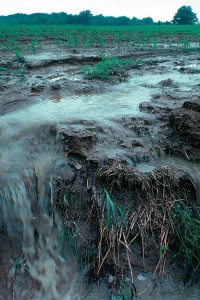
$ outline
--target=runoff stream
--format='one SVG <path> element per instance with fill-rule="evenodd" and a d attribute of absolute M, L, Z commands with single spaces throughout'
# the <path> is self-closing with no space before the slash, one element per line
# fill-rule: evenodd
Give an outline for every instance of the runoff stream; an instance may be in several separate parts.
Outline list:
<path fill-rule="evenodd" d="M 169 67 L 168 73 L 151 75 L 145 72 L 142 76 L 135 74 L 131 76 L 129 82 L 114 86 L 112 92 L 95 95 L 72 96 L 60 99 L 60 101 L 41 100 L 36 104 L 23 109 L 8 113 L 0 117 L 0 144 L 1 148 L 0 161 L 0 202 L 1 266 L 0 275 L 1 279 L 0 294 L 0 300 L 12 299 L 78 300 L 111 299 L 105 283 L 98 284 L 92 284 L 87 287 L 83 270 L 78 265 L 75 256 L 70 252 L 67 244 L 61 247 L 63 224 L 53 205 L 53 194 L 55 187 L 55 179 L 58 174 L 59 167 L 63 165 L 66 159 L 63 155 L 62 147 L 62 139 L 59 132 L 70 124 L 79 124 L 79 121 L 94 121 L 103 127 L 116 129 L 119 125 L 115 120 L 127 116 L 145 117 L 145 113 L 139 112 L 139 103 L 150 100 L 152 93 L 160 93 L 162 88 L 158 83 L 170 77 L 177 83 L 179 91 L 190 90 L 199 80 L 199 74 L 193 74 L 192 81 L 190 74 L 182 74 L 176 70 L 172 72 Z M 198 300 L 200 293 L 198 287 L 184 287 L 180 276 L 169 272 L 166 276 L 166 280 L 161 284 L 139 296 L 138 299 L 179 300 L 189 299 Z M 145 172 L 151 170 L 159 164 L 167 165 L 186 170 L 198 182 L 200 178 L 200 164 L 194 164 L 183 159 L 169 158 L 138 165 L 138 171 Z M 143 291 L 151 279 L 152 274 L 143 274 L 137 273 L 135 283 L 139 291 Z"/>

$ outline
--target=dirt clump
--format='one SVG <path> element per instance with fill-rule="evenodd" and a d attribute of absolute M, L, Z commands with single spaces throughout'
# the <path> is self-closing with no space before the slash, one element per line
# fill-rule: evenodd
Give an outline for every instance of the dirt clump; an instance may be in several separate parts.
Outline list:
<path fill-rule="evenodd" d="M 159 82 L 160 85 L 164 87 L 170 87 L 168 86 L 172 87 L 176 86 L 173 81 L 172 79 L 168 78 L 169 79 L 165 79 Z"/>
<path fill-rule="evenodd" d="M 184 102 L 184 103 L 180 109 L 176 109 L 171 113 L 169 118 L 170 122 L 170 126 L 172 127 L 174 137 L 173 139 L 179 142 L 180 147 L 179 151 L 184 151 L 187 158 L 192 160 L 199 161 L 200 159 L 200 100 L 196 101 L 188 101 Z"/>
<path fill-rule="evenodd" d="M 64 138 L 63 140 L 66 146 L 65 146 L 64 150 L 65 152 L 68 156 L 75 155 L 86 157 L 89 155 L 92 150 L 93 146 L 97 141 L 98 140 L 95 134 L 94 135 L 91 131 L 85 130 L 79 130 L 69 129 L 62 132 L 62 134 Z"/>

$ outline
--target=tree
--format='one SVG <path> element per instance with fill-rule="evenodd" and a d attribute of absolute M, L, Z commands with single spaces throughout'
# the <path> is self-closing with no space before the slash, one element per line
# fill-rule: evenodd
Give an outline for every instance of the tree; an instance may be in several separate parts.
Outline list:
<path fill-rule="evenodd" d="M 79 24 L 88 25 L 90 25 L 90 23 L 92 15 L 90 10 L 85 10 L 87 11 L 83 11 L 79 13 L 78 18 Z"/>
<path fill-rule="evenodd" d="M 197 19 L 196 13 L 193 12 L 191 6 L 184 6 L 180 7 L 175 15 L 172 20 L 173 24 L 177 24 L 181 25 L 185 24 L 186 25 L 196 24 L 198 21 L 198 17 Z"/>
<path fill-rule="evenodd" d="M 144 18 L 141 20 L 144 25 L 153 25 L 154 23 L 153 19 L 151 17 L 148 17 Z"/>
<path fill-rule="evenodd" d="M 116 21 L 116 25 L 121 26 L 127 25 L 130 21 L 131 20 L 127 17 L 125 16 L 121 16 L 117 18 Z"/>
<path fill-rule="evenodd" d="M 135 17 L 134 17 L 130 20 L 129 25 L 142 25 L 142 24 L 141 20 Z"/>
<path fill-rule="evenodd" d="M 107 25 L 105 24 L 106 20 L 106 16 L 105 18 L 101 13 L 100 15 L 92 16 L 91 23 L 91 25 Z"/>

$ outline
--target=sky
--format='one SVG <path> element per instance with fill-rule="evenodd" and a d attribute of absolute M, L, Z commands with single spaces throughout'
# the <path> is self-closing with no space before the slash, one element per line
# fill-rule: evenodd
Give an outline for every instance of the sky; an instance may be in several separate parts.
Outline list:
<path fill-rule="evenodd" d="M 29 14 L 37 12 L 49 13 L 56 12 L 64 12 L 68 14 L 78 14 L 84 10 L 90 10 L 93 15 L 103 14 L 105 16 L 126 16 L 130 18 L 136 17 L 140 19 L 147 17 L 152 17 L 154 21 L 171 21 L 173 17 L 179 8 L 184 5 L 191 6 L 193 10 L 197 15 L 197 16 L 200 21 L 200 0 L 0 0 L 0 15 L 7 15 L 17 13 L 24 13 Z"/>

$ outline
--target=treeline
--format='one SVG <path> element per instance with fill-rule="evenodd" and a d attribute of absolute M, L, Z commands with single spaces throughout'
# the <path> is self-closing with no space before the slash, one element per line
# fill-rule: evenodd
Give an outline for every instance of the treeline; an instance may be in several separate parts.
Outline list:
<path fill-rule="evenodd" d="M 88 10 L 80 12 L 78 15 L 67 14 L 63 12 L 57 13 L 48 14 L 44 13 L 35 13 L 28 15 L 19 13 L 11 15 L 5 16 L 0 16 L 0 25 L 71 25 L 75 24 L 80 25 L 78 24 L 85 25 L 95 25 L 110 26 L 141 25 L 166 24 L 171 24 L 170 22 L 164 23 L 161 22 L 155 23 L 151 17 L 140 19 L 134 17 L 131 19 L 125 16 L 118 17 L 98 15 L 94 16 L 93 17 L 92 13 Z"/>

